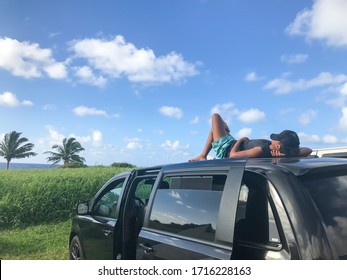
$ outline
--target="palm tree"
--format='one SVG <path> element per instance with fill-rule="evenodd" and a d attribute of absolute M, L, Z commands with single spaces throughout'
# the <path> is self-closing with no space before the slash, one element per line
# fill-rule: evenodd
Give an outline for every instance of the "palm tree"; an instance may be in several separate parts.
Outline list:
<path fill-rule="evenodd" d="M 47 162 L 53 162 L 54 165 L 62 160 L 63 160 L 64 164 L 64 166 L 66 166 L 70 163 L 79 163 L 83 164 L 84 161 L 85 163 L 85 159 L 77 154 L 85 150 L 81 145 L 75 138 L 71 137 L 72 138 L 64 138 L 63 141 L 63 145 L 58 145 L 56 144 L 51 147 L 56 150 L 56 152 L 52 151 L 48 151 L 44 152 L 44 154 L 48 154 L 51 156 L 47 157 Z"/>
<path fill-rule="evenodd" d="M 14 158 L 24 158 L 37 155 L 37 153 L 31 152 L 32 148 L 33 150 L 34 144 L 30 143 L 25 143 L 29 141 L 28 140 L 28 139 L 24 137 L 20 137 L 22 133 L 14 131 L 13 130 L 12 132 L 5 134 L 4 138 L 2 142 L 0 142 L 0 156 L 4 157 L 5 158 L 7 162 L 6 169 L 9 169 L 9 165 L 10 161 Z"/>

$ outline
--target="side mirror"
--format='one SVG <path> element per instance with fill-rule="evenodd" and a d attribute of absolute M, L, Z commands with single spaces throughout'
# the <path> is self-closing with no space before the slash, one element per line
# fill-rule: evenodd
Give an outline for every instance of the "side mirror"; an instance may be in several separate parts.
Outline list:
<path fill-rule="evenodd" d="M 88 202 L 80 202 L 82 203 L 78 203 L 77 206 L 77 214 L 82 215 L 84 215 L 88 213 L 89 207 Z"/>

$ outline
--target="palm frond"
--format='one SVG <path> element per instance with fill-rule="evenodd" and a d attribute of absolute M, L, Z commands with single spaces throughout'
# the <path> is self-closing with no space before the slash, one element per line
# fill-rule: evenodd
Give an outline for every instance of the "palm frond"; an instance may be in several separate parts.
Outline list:
<path fill-rule="evenodd" d="M 62 141 L 62 145 L 60 145 L 56 144 L 52 146 L 52 149 L 56 151 L 48 151 L 43 153 L 45 154 L 49 154 L 49 157 L 47 157 L 47 161 L 58 163 L 59 161 L 63 161 L 65 165 L 66 164 L 73 162 L 81 163 L 85 162 L 85 159 L 77 154 L 85 150 L 77 140 L 73 137 L 69 138 L 64 138 Z"/>
<path fill-rule="evenodd" d="M 34 148 L 34 144 L 30 143 L 25 143 L 29 141 L 28 140 L 27 138 L 21 136 L 22 133 L 14 131 L 11 132 L 6 134 L 5 135 L 3 140 L 0 144 L 0 156 L 4 157 L 7 161 L 8 163 L 14 158 L 23 158 L 28 157 L 35 156 L 38 154 L 37 153 L 30 151 Z"/>

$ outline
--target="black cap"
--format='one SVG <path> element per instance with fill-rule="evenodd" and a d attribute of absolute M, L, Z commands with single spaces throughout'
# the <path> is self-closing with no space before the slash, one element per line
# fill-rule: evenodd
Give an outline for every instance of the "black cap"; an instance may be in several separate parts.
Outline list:
<path fill-rule="evenodd" d="M 299 138 L 296 132 L 289 130 L 285 130 L 278 134 L 271 134 L 270 137 L 273 140 L 280 141 L 282 145 L 292 148 L 298 148 L 300 144 Z"/>

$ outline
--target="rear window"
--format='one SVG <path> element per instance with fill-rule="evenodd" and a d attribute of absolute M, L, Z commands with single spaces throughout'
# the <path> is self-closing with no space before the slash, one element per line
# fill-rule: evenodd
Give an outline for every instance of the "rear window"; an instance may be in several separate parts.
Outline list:
<path fill-rule="evenodd" d="M 149 223 L 149 228 L 205 241 L 214 241 L 218 216 L 222 193 L 226 179 L 225 175 L 205 175 L 203 176 L 194 176 L 166 177 L 161 183 L 155 197 Z"/>
<path fill-rule="evenodd" d="M 337 252 L 340 259 L 347 259 L 347 175 L 342 175 L 327 177 L 321 174 L 318 178 L 311 178 L 304 181 L 319 210 L 326 225 L 329 239 L 333 244 Z"/>

